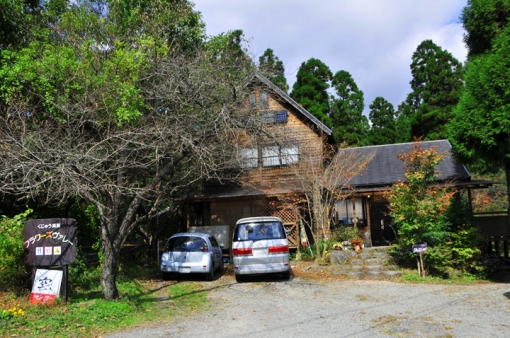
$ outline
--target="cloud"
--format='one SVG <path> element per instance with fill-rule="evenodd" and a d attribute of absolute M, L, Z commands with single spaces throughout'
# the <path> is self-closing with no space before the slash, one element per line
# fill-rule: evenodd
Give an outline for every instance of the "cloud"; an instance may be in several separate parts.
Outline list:
<path fill-rule="evenodd" d="M 301 63 L 313 57 L 321 60 L 330 67 L 333 72 L 344 70 L 350 72 L 358 85 L 365 95 L 365 113 L 368 114 L 368 105 L 378 96 L 382 96 L 397 107 L 411 90 L 409 83 L 411 79 L 410 66 L 412 55 L 416 48 L 423 40 L 430 39 L 461 61 L 465 61 L 467 52 L 462 41 L 463 29 L 459 19 L 462 10 L 467 4 L 467 0 L 325 0 L 254 0 L 250 1 L 234 0 L 211 1 L 207 0 L 195 0 L 195 9 L 202 13 L 209 35 L 215 35 L 229 30 L 242 29 L 250 41 L 250 45 L 255 61 L 268 48 L 272 48 L 277 56 L 285 63 L 287 81 L 291 86 L 295 81 L 297 70 Z"/>

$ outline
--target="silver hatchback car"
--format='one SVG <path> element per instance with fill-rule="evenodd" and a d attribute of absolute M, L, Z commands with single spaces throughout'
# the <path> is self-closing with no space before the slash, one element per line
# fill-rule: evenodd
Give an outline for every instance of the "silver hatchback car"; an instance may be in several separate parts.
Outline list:
<path fill-rule="evenodd" d="M 243 280 L 245 276 L 249 275 L 275 273 L 281 273 L 284 280 L 290 278 L 289 247 L 284 226 L 280 218 L 276 217 L 252 217 L 240 219 L 236 224 L 233 234 L 232 249 L 233 265 L 235 277 L 238 282 Z"/>
<path fill-rule="evenodd" d="M 223 271 L 223 258 L 222 250 L 214 236 L 204 233 L 193 233 L 179 233 L 170 237 L 166 244 L 165 251 L 162 255 L 160 267 L 163 279 L 167 280 L 174 274 L 183 274 L 196 273 L 205 274 L 205 278 L 209 281 L 213 280 L 215 270 Z"/>

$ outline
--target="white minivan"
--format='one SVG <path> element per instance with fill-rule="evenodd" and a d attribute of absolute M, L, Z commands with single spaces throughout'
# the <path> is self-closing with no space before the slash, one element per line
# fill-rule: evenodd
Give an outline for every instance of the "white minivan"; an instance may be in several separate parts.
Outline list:
<path fill-rule="evenodd" d="M 237 221 L 233 234 L 232 247 L 232 252 L 234 273 L 237 281 L 241 281 L 248 275 L 275 273 L 280 273 L 284 279 L 290 279 L 289 247 L 284 226 L 280 217 L 256 217 L 244 218 Z"/>

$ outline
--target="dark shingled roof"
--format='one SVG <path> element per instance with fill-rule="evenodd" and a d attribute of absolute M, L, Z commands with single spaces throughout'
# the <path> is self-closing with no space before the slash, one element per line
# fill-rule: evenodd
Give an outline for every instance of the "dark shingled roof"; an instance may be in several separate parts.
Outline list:
<path fill-rule="evenodd" d="M 397 144 L 351 148 L 348 151 L 354 151 L 366 154 L 375 152 L 375 156 L 364 171 L 362 171 L 362 175 L 354 177 L 349 183 L 350 185 L 358 188 L 365 187 L 388 186 L 400 181 L 405 181 L 403 162 L 397 158 L 397 154 L 403 154 L 408 153 L 413 150 L 414 143 L 403 143 Z M 439 140 L 435 141 L 430 141 L 420 142 L 420 146 L 424 149 L 429 149 L 434 146 L 439 153 L 445 156 L 435 169 L 438 175 L 438 181 L 447 181 L 451 180 L 460 181 L 469 181 L 471 176 L 467 169 L 461 164 L 455 162 L 451 153 L 452 148 L 448 140 Z"/>

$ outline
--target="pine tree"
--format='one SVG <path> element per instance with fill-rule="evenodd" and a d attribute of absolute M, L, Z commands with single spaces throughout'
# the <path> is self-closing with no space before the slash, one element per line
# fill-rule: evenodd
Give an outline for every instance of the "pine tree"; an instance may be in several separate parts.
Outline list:
<path fill-rule="evenodd" d="M 371 127 L 369 135 L 370 144 L 375 145 L 391 144 L 395 143 L 397 137 L 397 133 L 395 119 L 395 111 L 393 105 L 382 97 L 376 97 L 373 102 L 369 107 L 370 111 L 369 117 L 371 122 Z"/>
<path fill-rule="evenodd" d="M 318 59 L 312 58 L 305 62 L 303 62 L 298 70 L 296 82 L 294 83 L 292 91 L 290 95 L 295 101 L 301 105 L 328 127 L 331 127 L 331 121 L 329 115 L 329 96 L 327 91 L 329 88 L 329 82 L 332 77 L 332 73 L 328 66 Z"/>
<path fill-rule="evenodd" d="M 465 88 L 459 104 L 454 111 L 454 116 L 449 126 L 450 140 L 457 156 L 463 163 L 468 164 L 479 172 L 496 172 L 502 168 L 505 169 L 507 188 L 510 192 L 510 96 L 508 95 L 510 79 L 510 27 L 508 20 L 504 20 L 500 17 L 506 12 L 506 19 L 510 10 L 510 1 L 485 0 L 483 1 L 470 1 L 464 11 L 463 19 L 464 27 L 467 31 L 465 39 L 470 55 L 465 77 Z M 510 193 L 508 196 L 510 204 Z"/>
<path fill-rule="evenodd" d="M 403 101 L 398 107 L 395 116 L 396 131 L 397 133 L 395 143 L 403 143 L 412 141 L 411 131 L 410 118 L 411 111 L 410 106 L 407 101 Z"/>
<path fill-rule="evenodd" d="M 499 35 L 508 24 L 510 17 L 510 0 L 469 0 L 468 5 L 463 10 L 461 18 L 465 29 L 464 40 L 468 49 L 468 59 L 491 50 L 493 39 Z"/>
<path fill-rule="evenodd" d="M 363 115 L 364 103 L 364 97 L 363 93 L 357 86 L 350 73 L 343 70 L 336 73 L 333 77 L 332 84 L 335 89 L 336 95 L 332 97 L 331 110 L 331 118 L 335 140 L 339 143 L 345 142 L 348 145 L 354 145 L 363 146 L 368 144 L 367 133 L 369 124 L 367 118 Z"/>
<path fill-rule="evenodd" d="M 259 71 L 274 84 L 285 92 L 287 92 L 289 88 L 285 76 L 285 69 L 282 61 L 280 61 L 278 57 L 274 55 L 273 49 L 268 48 L 259 59 Z"/>
<path fill-rule="evenodd" d="M 451 112 L 458 102 L 462 91 L 462 85 L 463 69 L 462 64 L 447 51 L 443 49 L 430 40 L 424 40 L 413 54 L 411 68 L 413 78 L 410 83 L 413 91 L 407 96 L 407 102 L 410 106 L 411 112 L 410 116 L 411 134 L 414 137 L 424 137 L 425 140 L 434 140 L 447 138 L 445 126 L 451 118 Z"/>

